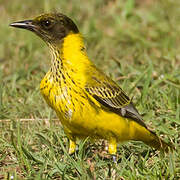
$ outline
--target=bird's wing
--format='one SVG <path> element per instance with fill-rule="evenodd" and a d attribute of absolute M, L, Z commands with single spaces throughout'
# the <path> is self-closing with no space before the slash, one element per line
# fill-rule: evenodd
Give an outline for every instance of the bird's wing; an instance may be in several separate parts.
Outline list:
<path fill-rule="evenodd" d="M 141 125 L 145 127 L 146 127 L 145 123 L 142 120 L 142 118 L 135 107 L 134 106 L 129 98 L 121 88 L 113 81 L 102 73 L 100 75 L 98 72 L 99 76 L 91 76 L 91 80 L 90 81 L 86 83 L 85 90 L 95 99 L 103 106 L 107 108 L 111 111 L 116 113 L 126 118 L 132 119 Z"/>

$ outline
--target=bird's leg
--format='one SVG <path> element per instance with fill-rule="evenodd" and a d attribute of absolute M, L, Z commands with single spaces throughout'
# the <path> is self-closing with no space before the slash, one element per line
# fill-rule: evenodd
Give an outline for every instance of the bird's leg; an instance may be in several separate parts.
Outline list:
<path fill-rule="evenodd" d="M 69 146 L 68 154 L 69 152 L 69 154 L 73 154 L 74 153 L 76 149 L 76 145 L 75 141 L 74 141 L 70 139 Z"/>
<path fill-rule="evenodd" d="M 108 150 L 111 155 L 112 155 L 113 161 L 114 162 L 116 163 L 117 161 L 116 157 L 117 147 L 117 143 L 115 138 L 114 138 L 109 141 L 109 145 Z"/>
<path fill-rule="evenodd" d="M 67 136 L 69 140 L 69 147 L 68 152 L 69 154 L 73 154 L 75 152 L 76 148 L 76 137 L 72 134 L 71 130 L 69 130 L 65 125 L 64 127 L 64 131 Z"/>

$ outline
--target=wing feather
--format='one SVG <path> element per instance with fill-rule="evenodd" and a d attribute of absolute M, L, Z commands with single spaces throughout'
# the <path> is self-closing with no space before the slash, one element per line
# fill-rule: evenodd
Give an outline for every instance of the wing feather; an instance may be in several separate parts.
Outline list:
<path fill-rule="evenodd" d="M 141 125 L 145 127 L 146 127 L 145 123 L 142 120 L 142 118 L 127 95 L 125 93 L 115 82 L 110 79 L 111 78 L 106 77 L 102 80 L 98 80 L 97 78 L 93 77 L 92 79 L 93 83 L 91 84 L 87 84 L 85 88 L 86 91 L 93 97 L 103 106 L 107 108 L 111 111 L 116 113 L 126 118 L 129 118 L 135 121 Z"/>

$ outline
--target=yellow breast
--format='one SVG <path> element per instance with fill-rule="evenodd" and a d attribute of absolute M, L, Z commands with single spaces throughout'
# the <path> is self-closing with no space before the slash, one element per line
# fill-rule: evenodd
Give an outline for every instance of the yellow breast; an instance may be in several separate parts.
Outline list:
<path fill-rule="evenodd" d="M 69 79 L 69 74 L 68 76 L 65 72 L 63 76 L 57 79 L 54 75 L 53 77 L 53 72 L 49 71 L 45 76 L 41 82 L 40 87 L 40 89 L 42 94 L 49 106 L 55 110 L 63 125 L 69 126 L 71 127 L 73 123 L 76 127 L 76 124 L 80 124 L 81 118 L 82 120 L 81 115 L 84 114 L 83 110 L 85 109 L 87 110 L 90 105 L 88 106 L 87 99 L 86 95 L 84 94 L 83 89 L 79 87 L 73 79 Z M 84 107 L 86 104 L 86 108 Z"/>

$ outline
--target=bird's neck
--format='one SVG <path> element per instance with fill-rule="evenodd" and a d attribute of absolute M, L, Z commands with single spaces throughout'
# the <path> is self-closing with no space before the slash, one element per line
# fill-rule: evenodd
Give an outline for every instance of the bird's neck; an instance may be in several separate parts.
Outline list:
<path fill-rule="evenodd" d="M 59 46 L 53 46 L 49 45 L 52 51 L 53 56 L 52 61 L 51 71 L 54 75 L 54 78 L 58 76 L 62 78 L 62 77 L 68 79 L 69 77 L 73 78 L 74 81 L 78 81 L 82 83 L 86 82 L 85 81 L 84 76 L 85 78 L 84 73 L 86 73 L 86 68 L 93 64 L 92 63 L 88 58 L 85 47 L 84 45 L 82 36 L 79 34 L 70 34 L 64 38 Z"/>
<path fill-rule="evenodd" d="M 53 58 L 52 59 L 52 68 L 59 69 L 59 70 L 63 69 L 63 68 L 67 70 L 69 69 L 78 70 L 82 70 L 83 67 L 88 64 L 88 65 L 91 64 L 91 63 L 87 56 L 86 51 L 83 40 L 82 36 L 78 33 L 76 34 L 70 34 L 65 37 L 62 41 L 60 45 L 56 45 L 56 46 L 49 45 L 52 51 Z"/>

